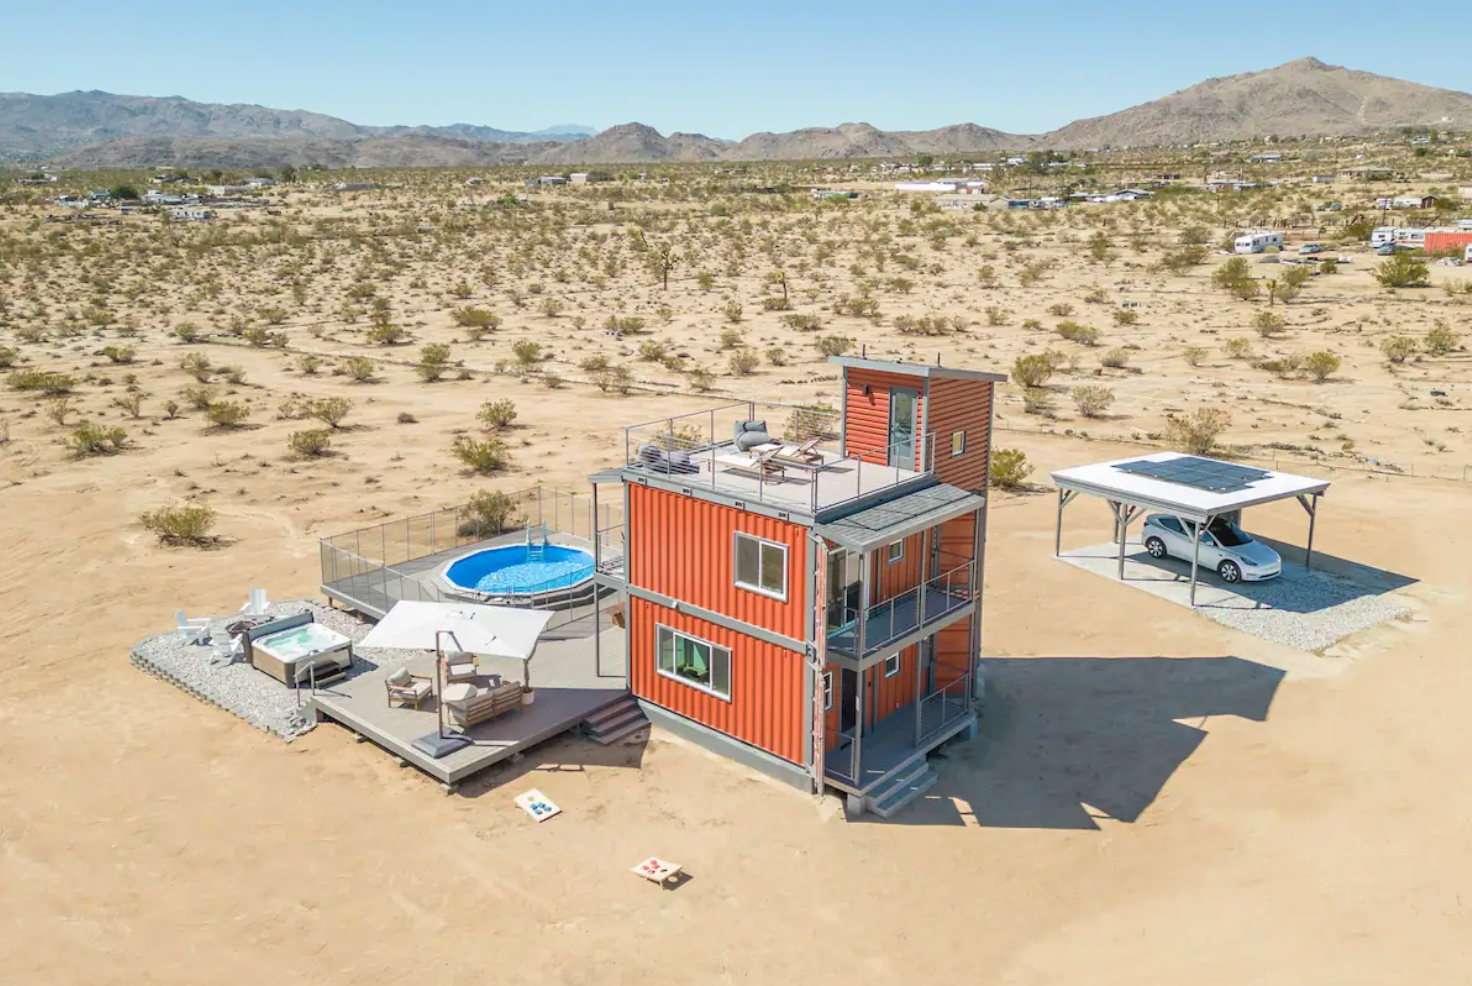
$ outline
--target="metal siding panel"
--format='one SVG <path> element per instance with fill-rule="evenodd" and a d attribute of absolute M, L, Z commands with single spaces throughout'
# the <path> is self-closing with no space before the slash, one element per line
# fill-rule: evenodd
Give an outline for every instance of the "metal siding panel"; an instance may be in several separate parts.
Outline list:
<path fill-rule="evenodd" d="M 899 374 L 853 368 L 848 370 L 844 401 L 845 453 L 878 464 L 886 464 L 889 441 L 889 387 L 907 387 L 917 391 L 917 429 L 925 417 L 926 390 L 924 378 Z M 924 440 L 917 440 L 917 464 L 922 460 L 924 453 Z M 871 395 L 865 398 L 863 390 L 866 385 L 871 386 Z"/>
<path fill-rule="evenodd" d="M 990 402 L 993 383 L 977 381 L 937 379 L 932 382 L 931 394 L 930 427 L 936 437 L 935 473 L 941 480 L 966 490 L 977 491 L 986 489 L 990 439 Z M 952 433 L 966 431 L 966 452 L 953 458 L 950 453 Z"/>
<path fill-rule="evenodd" d="M 630 599 L 630 620 L 635 644 L 630 659 L 636 696 L 794 763 L 802 764 L 800 737 L 803 657 L 792 652 L 638 598 Z M 656 672 L 655 629 L 657 622 L 731 650 L 731 697 L 728 702 Z"/>

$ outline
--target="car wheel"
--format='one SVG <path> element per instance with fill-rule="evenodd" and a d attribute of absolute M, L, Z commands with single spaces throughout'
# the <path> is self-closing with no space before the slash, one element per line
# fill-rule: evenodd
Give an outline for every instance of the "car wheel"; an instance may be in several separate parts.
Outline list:
<path fill-rule="evenodd" d="M 1241 579 L 1241 571 L 1238 565 L 1232 561 L 1228 560 L 1222 562 L 1218 569 L 1219 575 L 1223 581 L 1230 584 L 1239 582 Z"/>
<path fill-rule="evenodd" d="M 1152 536 L 1146 539 L 1145 546 L 1151 557 L 1158 559 L 1165 558 L 1167 554 L 1167 550 L 1163 541 L 1157 537 Z"/>

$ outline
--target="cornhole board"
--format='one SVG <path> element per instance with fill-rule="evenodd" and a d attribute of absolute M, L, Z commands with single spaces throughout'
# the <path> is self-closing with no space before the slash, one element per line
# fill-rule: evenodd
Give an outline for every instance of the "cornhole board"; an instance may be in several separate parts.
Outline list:
<path fill-rule="evenodd" d="M 540 823 L 545 821 L 561 812 L 561 808 L 545 796 L 539 790 L 533 789 L 516 796 L 513 800 L 515 804 L 521 808 L 534 820 Z"/>
<path fill-rule="evenodd" d="M 680 875 L 682 871 L 682 865 L 654 857 L 650 857 L 631 869 L 632 872 L 652 882 L 665 886 Z"/>

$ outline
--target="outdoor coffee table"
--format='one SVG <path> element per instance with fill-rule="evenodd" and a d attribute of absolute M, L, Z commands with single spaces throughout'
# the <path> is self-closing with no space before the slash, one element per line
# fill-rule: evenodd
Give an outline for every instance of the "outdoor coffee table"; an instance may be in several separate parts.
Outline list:
<path fill-rule="evenodd" d="M 652 882 L 659 884 L 663 887 L 669 886 L 670 881 L 677 879 L 682 872 L 682 865 L 654 857 L 649 858 L 632 868 L 632 872 Z"/>
<path fill-rule="evenodd" d="M 443 698 L 446 703 L 453 703 L 464 702 L 475 695 L 476 687 L 473 683 L 464 682 L 447 685 L 443 692 Z"/>

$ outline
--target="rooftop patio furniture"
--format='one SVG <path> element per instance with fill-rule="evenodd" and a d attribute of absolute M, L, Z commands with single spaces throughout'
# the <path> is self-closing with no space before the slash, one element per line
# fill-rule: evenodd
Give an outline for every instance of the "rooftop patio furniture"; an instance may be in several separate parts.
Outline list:
<path fill-rule="evenodd" d="M 692 461 L 688 451 L 678 450 L 668 451 L 658 445 L 647 443 L 639 447 L 638 458 L 640 463 L 659 472 L 668 473 L 691 474 L 699 471 L 699 466 Z"/>
<path fill-rule="evenodd" d="M 177 631 L 190 643 L 202 643 L 209 635 L 210 620 L 206 618 L 187 618 L 184 609 L 179 609 L 175 614 L 177 625 Z"/>
<path fill-rule="evenodd" d="M 474 686 L 475 690 L 471 695 L 452 703 L 447 701 L 446 706 L 453 724 L 462 728 L 466 728 L 489 720 L 501 715 L 521 708 L 524 688 L 520 682 L 510 682 L 498 686 Z"/>
<path fill-rule="evenodd" d="M 445 680 L 450 683 L 470 681 L 474 679 L 478 671 L 478 660 L 475 656 L 462 652 L 448 652 L 444 657 L 445 667 Z"/>
<path fill-rule="evenodd" d="M 776 447 L 758 452 L 754 455 L 728 454 L 717 457 L 716 461 L 731 470 L 756 473 L 767 479 L 784 478 L 785 472 L 783 464 L 775 459 L 776 453 L 780 450 Z"/>
<path fill-rule="evenodd" d="M 808 467 L 821 466 L 824 462 L 823 454 L 815 449 L 821 440 L 820 436 L 811 438 L 797 445 L 784 445 L 773 454 L 773 459 L 778 462 Z"/>
<path fill-rule="evenodd" d="M 738 451 L 747 452 L 757 447 L 774 444 L 772 437 L 768 432 L 765 420 L 757 421 L 735 421 L 734 432 L 734 443 Z"/>
<path fill-rule="evenodd" d="M 409 705 L 417 711 L 421 702 L 432 694 L 432 680 L 430 676 L 411 673 L 407 668 L 401 667 L 385 678 L 388 703 L 391 707 L 396 704 L 400 706 Z"/>

